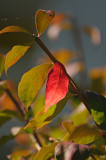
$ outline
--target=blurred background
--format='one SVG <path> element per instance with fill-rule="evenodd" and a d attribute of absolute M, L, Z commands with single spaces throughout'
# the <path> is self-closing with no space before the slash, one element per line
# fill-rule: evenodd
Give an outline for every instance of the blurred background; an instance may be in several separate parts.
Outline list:
<path fill-rule="evenodd" d="M 79 0 L 21 0 L 14 0 L 9 0 L 11 1 L 5 0 L 1 0 L 0 7 L 0 29 L 10 25 L 15 25 L 20 26 L 25 28 L 31 32 L 36 34 L 35 21 L 34 22 L 35 16 L 35 14 L 38 9 L 51 10 L 52 10 L 56 13 L 64 13 L 76 16 L 77 20 L 78 26 L 88 26 L 97 27 L 100 32 L 101 36 L 101 39 L 99 44 L 95 46 L 91 41 L 90 37 L 86 34 L 82 33 L 81 36 L 82 44 L 84 55 L 85 62 L 86 66 L 86 70 L 88 71 L 92 68 L 100 67 L 104 67 L 106 64 L 106 23 L 105 19 L 106 13 L 106 2 L 105 0 L 99 1 L 101 0 L 91 0 L 87 1 L 83 0 L 77 1 Z M 35 66 L 39 64 L 39 58 L 43 57 L 45 54 L 40 48 L 37 44 L 34 44 L 19 62 L 17 62 L 14 66 L 9 69 L 8 74 L 8 78 L 14 80 L 18 86 L 18 84 L 23 74 L 30 69 Z M 42 40 L 51 51 L 59 49 L 64 48 L 71 50 L 75 50 L 75 45 L 72 33 L 68 31 L 63 31 L 60 33 L 58 38 L 54 41 L 48 38 L 47 34 L 47 30 L 41 37 Z M 0 53 L 4 53 L 5 54 L 10 50 L 14 43 L 15 44 L 19 44 L 23 43 L 24 44 L 28 42 L 30 37 L 26 35 L 21 34 L 17 35 L 17 34 L 8 35 L 2 34 L 4 35 L 0 35 Z M 11 148 L 14 146 L 14 142 L 8 142 L 7 144 L 1 147 L 0 148 L 0 160 L 2 160 L 6 159 L 5 155 L 11 152 Z M 10 131 L 11 125 L 13 125 L 17 123 L 17 125 L 22 125 L 22 123 L 18 121 L 14 120 L 13 120 L 6 124 L 0 128 L 0 136 L 8 134 Z M 6 78 L 5 74 L 3 74 L 2 79 Z"/>

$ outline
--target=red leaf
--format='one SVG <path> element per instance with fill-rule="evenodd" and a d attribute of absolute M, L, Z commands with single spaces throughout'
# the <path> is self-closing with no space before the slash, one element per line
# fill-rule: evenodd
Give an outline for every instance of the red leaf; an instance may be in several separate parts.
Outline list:
<path fill-rule="evenodd" d="M 57 62 L 50 70 L 48 73 L 46 86 L 46 90 L 45 105 L 45 111 L 43 112 L 46 112 L 49 107 L 55 104 L 59 101 L 65 97 L 68 91 L 68 88 L 69 80 L 66 74 L 66 70 L 64 66 L 59 62 Z"/>

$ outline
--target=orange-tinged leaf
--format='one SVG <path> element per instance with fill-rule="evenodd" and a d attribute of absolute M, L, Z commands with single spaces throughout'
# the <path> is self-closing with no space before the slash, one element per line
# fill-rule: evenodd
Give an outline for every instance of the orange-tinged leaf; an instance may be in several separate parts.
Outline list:
<path fill-rule="evenodd" d="M 18 102 L 18 98 L 16 94 L 15 93 L 15 84 L 11 81 L 7 80 L 9 81 L 1 81 L 0 84 L 0 109 L 4 110 L 8 109 L 6 110 L 16 110 L 16 107 L 14 103 L 6 92 L 4 92 L 6 88 L 7 89 L 8 89 L 17 100 Z"/>
<path fill-rule="evenodd" d="M 34 101 L 37 94 L 43 85 L 45 81 L 48 71 L 49 71 L 53 64 L 42 64 L 44 65 L 40 65 L 33 68 L 27 72 L 23 75 L 18 87 L 18 93 L 21 100 L 25 106 L 26 110 L 28 109 L 28 108 L 32 103 Z"/>
<path fill-rule="evenodd" d="M 57 62 L 50 70 L 48 74 L 46 86 L 46 90 L 45 105 L 45 113 L 49 107 L 55 104 L 65 97 L 68 91 L 68 88 L 69 80 L 66 74 L 66 70 L 64 66 L 59 62 Z"/>
<path fill-rule="evenodd" d="M 52 22 L 51 25 L 60 24 L 66 19 L 68 18 L 68 15 L 63 13 L 56 13 L 55 17 L 54 17 Z"/>
<path fill-rule="evenodd" d="M 52 53 L 55 58 L 60 62 L 63 64 L 67 64 L 68 62 L 74 58 L 75 54 L 75 52 L 67 49 L 61 49 L 57 50 L 52 52 Z M 51 59 L 50 58 L 46 56 L 47 57 L 41 58 L 41 62 L 51 62 Z"/>
<path fill-rule="evenodd" d="M 35 22 L 38 35 L 38 37 L 44 32 L 52 20 L 55 14 L 54 11 L 50 10 L 47 11 L 43 10 L 42 11 L 41 9 L 37 11 L 35 17 Z"/>
<path fill-rule="evenodd" d="M 5 72 L 7 75 L 7 70 L 19 60 L 26 52 L 29 48 L 31 46 L 25 46 L 17 45 L 15 46 L 7 53 L 5 61 Z"/>
<path fill-rule="evenodd" d="M 28 33 L 26 34 L 32 35 L 32 33 L 31 33 L 25 29 L 21 27 L 17 26 L 8 26 L 4 28 L 0 31 L 0 34 L 11 32 L 19 32 Z"/>
<path fill-rule="evenodd" d="M 91 36 L 91 38 L 92 42 L 96 45 L 100 45 L 101 41 L 101 34 L 99 29 L 95 27 L 88 26 L 84 26 L 83 29 L 84 32 Z"/>

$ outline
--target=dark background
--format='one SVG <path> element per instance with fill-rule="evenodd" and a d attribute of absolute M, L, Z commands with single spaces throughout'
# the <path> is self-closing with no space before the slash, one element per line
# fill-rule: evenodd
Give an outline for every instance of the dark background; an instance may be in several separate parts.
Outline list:
<path fill-rule="evenodd" d="M 82 35 L 82 39 L 85 56 L 85 58 L 87 70 L 89 70 L 94 67 L 101 67 L 105 65 L 106 65 L 106 17 L 106 0 L 88 0 L 90 1 L 84 0 L 1 0 L 0 3 L 0 29 L 1 29 L 9 25 L 17 25 L 23 27 L 27 29 L 33 33 L 36 33 L 35 25 L 34 20 L 34 16 L 37 10 L 40 9 L 49 10 L 53 10 L 56 12 L 61 12 L 65 13 L 74 14 L 77 18 L 80 26 L 84 25 L 88 25 L 95 26 L 99 28 L 101 32 L 101 37 L 102 39 L 101 44 L 99 47 L 95 47 L 91 42 L 89 37 L 83 34 Z M 22 75 L 32 67 L 33 67 L 38 64 L 38 58 L 44 56 L 44 52 L 43 52 L 36 43 L 25 55 L 23 58 L 8 71 L 8 77 L 9 79 L 13 79 L 17 84 L 20 80 Z M 72 36 L 68 33 L 70 32 L 66 32 L 62 31 L 60 35 L 58 40 L 54 41 L 52 41 L 47 37 L 46 32 L 40 37 L 43 41 L 48 47 L 51 50 L 62 48 L 66 48 L 71 50 L 74 49 L 74 45 Z M 1 36 L 0 37 L 0 51 L 1 53 L 5 53 L 11 48 L 12 44 L 21 43 L 21 41 L 26 42 L 29 37 L 13 35 L 13 37 L 10 37 L 3 35 Z M 17 122 L 16 120 L 13 120 L 6 124 L 4 126 L 0 128 L 0 136 L 5 135 L 3 134 L 8 135 L 10 132 L 11 125 L 22 125 L 21 122 Z M 4 160 L 5 155 L 11 151 L 11 147 L 13 147 L 14 143 L 12 142 L 8 142 L 7 144 L 1 147 L 0 148 L 0 160 Z M 2 78 L 6 78 L 4 74 Z"/>

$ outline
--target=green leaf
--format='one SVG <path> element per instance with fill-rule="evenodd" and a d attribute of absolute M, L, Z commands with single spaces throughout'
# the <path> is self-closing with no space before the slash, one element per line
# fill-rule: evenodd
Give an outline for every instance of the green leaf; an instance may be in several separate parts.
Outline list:
<path fill-rule="evenodd" d="M 27 72 L 23 75 L 18 87 L 18 93 L 21 100 L 25 106 L 26 110 L 28 110 L 28 107 L 31 105 L 40 89 L 41 89 L 44 83 L 48 72 L 53 65 L 54 64 L 42 64 L 44 65 L 40 65 L 33 68 Z"/>
<path fill-rule="evenodd" d="M 18 116 L 17 115 L 17 112 L 8 110 L 2 110 L 4 111 L 0 111 L 0 126 L 1 126 L 6 122 L 14 117 Z"/>
<path fill-rule="evenodd" d="M 52 156 L 53 156 L 55 152 L 55 148 L 58 143 L 59 142 L 56 142 L 51 144 L 47 147 L 42 147 L 39 152 L 38 152 L 33 160 L 47 160 Z"/>
<path fill-rule="evenodd" d="M 87 100 L 89 105 L 89 109 L 94 120 L 101 130 L 106 130 L 106 98 L 99 94 L 95 92 L 87 91 L 86 90 L 84 94 Z"/>
<path fill-rule="evenodd" d="M 70 118 L 74 123 L 75 126 L 77 126 L 85 123 L 89 121 L 89 113 L 87 109 L 85 107 L 83 103 L 81 103 L 72 113 L 70 117 Z"/>
<path fill-rule="evenodd" d="M 31 127 L 32 128 L 38 129 L 49 123 L 61 112 L 70 96 L 69 95 L 71 94 L 67 94 L 66 97 L 55 105 L 51 106 L 44 114 L 45 105 L 43 108 L 42 106 L 41 112 L 40 112 L 36 115 L 35 116 L 32 120 L 31 119 L 25 128 Z"/>
<path fill-rule="evenodd" d="M 41 109 L 45 107 L 45 95 L 43 94 L 39 94 L 36 98 L 34 102 L 31 106 L 32 109 L 35 116 L 38 112 L 40 112 Z"/>
<path fill-rule="evenodd" d="M 0 139 L 0 145 L 3 145 L 10 140 L 12 140 L 14 136 L 12 135 L 8 135 L 6 136 L 2 136 Z"/>
<path fill-rule="evenodd" d="M 31 33 L 25 29 L 21 27 L 17 26 L 8 26 L 4 28 L 0 31 L 0 34 L 11 32 L 21 32 L 26 33 L 32 36 L 32 33 Z"/>
<path fill-rule="evenodd" d="M 49 11 L 41 10 L 41 9 L 37 11 L 35 16 L 35 20 L 36 28 L 38 33 L 38 37 L 44 32 L 52 20 L 55 14 L 54 11 L 50 10 Z"/>
<path fill-rule="evenodd" d="M 38 129 L 51 122 L 51 118 L 50 120 L 45 120 L 52 115 L 53 115 L 54 112 L 56 108 L 56 105 L 54 105 L 50 107 L 47 111 L 47 112 L 44 113 L 43 110 L 44 112 L 44 107 L 41 111 L 41 113 L 39 112 L 34 118 L 29 121 L 29 122 L 25 127 L 25 129 L 30 127 L 33 128 Z"/>
<path fill-rule="evenodd" d="M 72 133 L 69 134 L 69 133 L 66 134 L 64 138 L 64 141 L 73 141 L 80 144 L 88 144 L 96 140 L 100 136 L 99 133 L 99 129 L 98 131 L 97 127 L 93 126 L 92 127 L 86 124 L 83 124 L 83 125 L 76 127 L 75 128 Z"/>
<path fill-rule="evenodd" d="M 1 75 L 4 70 L 5 59 L 5 55 L 1 54 L 0 55 L 0 77 Z"/>
<path fill-rule="evenodd" d="M 6 56 L 5 63 L 5 72 L 7 75 L 7 70 L 19 60 L 26 52 L 29 48 L 31 46 L 25 46 L 17 45 L 13 47 L 12 50 L 9 51 Z"/>

